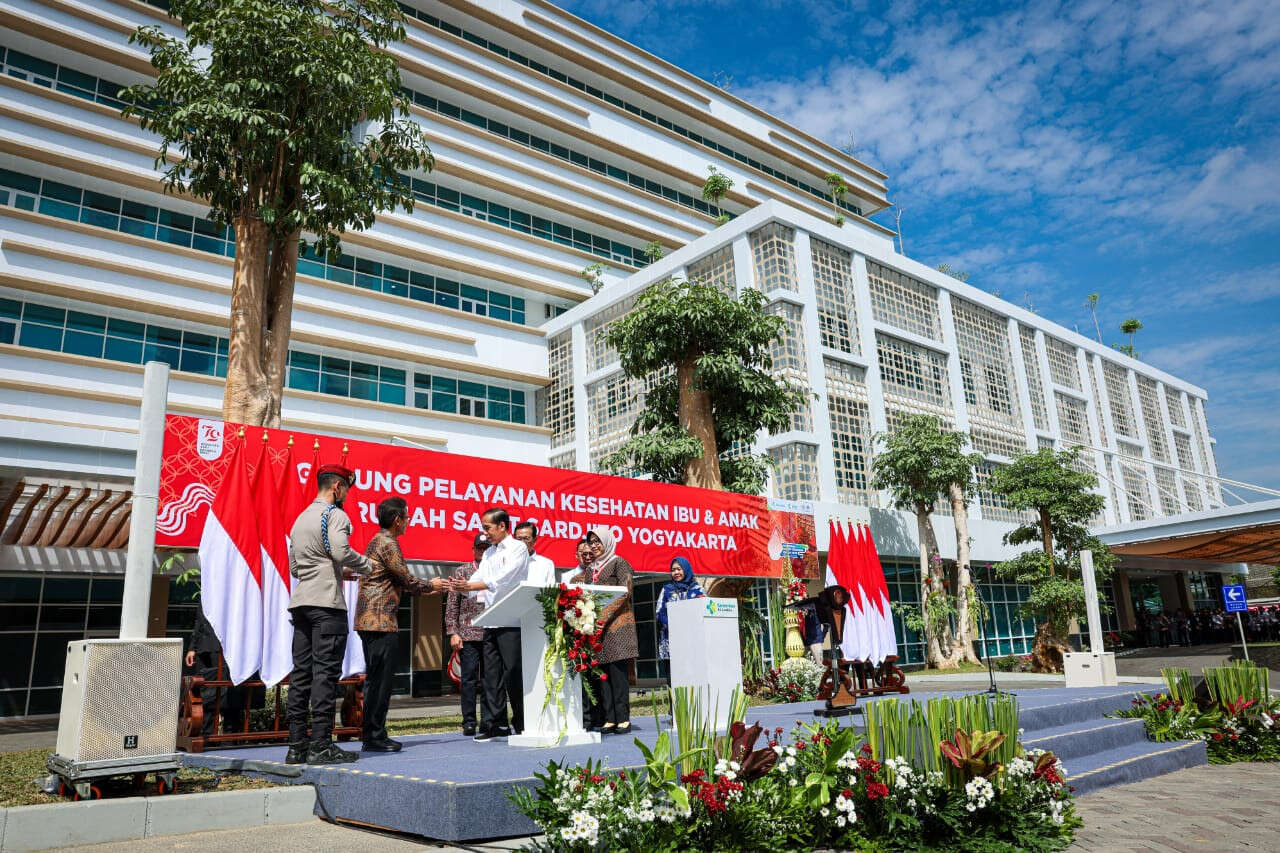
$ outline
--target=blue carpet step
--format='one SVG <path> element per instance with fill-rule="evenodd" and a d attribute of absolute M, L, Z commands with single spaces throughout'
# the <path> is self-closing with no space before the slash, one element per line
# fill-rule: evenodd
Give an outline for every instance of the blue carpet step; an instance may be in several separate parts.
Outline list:
<path fill-rule="evenodd" d="M 1073 760 L 1133 744 L 1148 742 L 1143 721 L 1136 719 L 1094 719 L 1053 728 L 1025 732 L 1019 741 L 1028 749 L 1036 748 L 1050 750 L 1069 766 Z"/>
<path fill-rule="evenodd" d="M 1087 794 L 1115 785 L 1125 784 L 1208 763 L 1206 745 L 1201 741 L 1184 741 L 1160 743 L 1145 740 L 1094 753 L 1072 760 L 1064 760 L 1068 783 L 1075 787 L 1077 795 Z"/>
<path fill-rule="evenodd" d="M 1135 685 L 1131 687 L 1098 688 L 1080 691 L 1065 690 L 1056 696 L 1047 696 L 1048 690 L 1029 691 L 1019 696 L 1020 714 L 1020 726 L 1029 734 L 1044 729 L 1057 728 L 1087 721 L 1095 721 L 1119 710 L 1130 707 L 1132 698 L 1139 693 L 1152 694 L 1161 690 L 1163 686 L 1147 685 Z"/>

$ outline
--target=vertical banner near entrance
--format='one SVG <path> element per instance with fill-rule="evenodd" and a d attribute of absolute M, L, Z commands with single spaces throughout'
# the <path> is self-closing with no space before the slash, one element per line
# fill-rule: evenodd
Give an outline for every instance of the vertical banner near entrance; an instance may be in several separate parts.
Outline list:
<path fill-rule="evenodd" d="M 666 573 L 673 556 L 687 556 L 699 574 L 779 578 L 785 557 L 798 577 L 816 577 L 818 567 L 812 512 L 806 505 L 738 494 L 297 432 L 253 427 L 245 429 L 246 457 L 254 465 L 269 464 L 282 486 L 306 488 L 313 455 L 290 450 L 319 444 L 318 463 L 344 462 L 357 476 L 345 508 L 353 520 L 355 544 L 364 545 L 377 530 L 375 507 L 385 497 L 401 496 L 410 507 L 410 526 L 399 542 L 408 560 L 469 561 L 472 537 L 480 530 L 480 514 L 489 507 L 505 507 L 514 521 L 533 521 L 539 529 L 539 551 L 561 567 L 575 566 L 575 543 L 593 526 L 608 526 L 617 538 L 618 552 L 640 572 Z M 157 547 L 197 547 L 208 510 L 239 441 L 239 425 L 170 414 L 167 419 L 157 524 Z M 256 468 L 248 473 L 256 481 Z"/>

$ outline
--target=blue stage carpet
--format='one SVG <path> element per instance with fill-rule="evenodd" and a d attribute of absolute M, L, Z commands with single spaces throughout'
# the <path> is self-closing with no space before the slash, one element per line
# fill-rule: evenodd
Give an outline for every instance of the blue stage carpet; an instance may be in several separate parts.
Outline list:
<path fill-rule="evenodd" d="M 642 767 L 643 757 L 633 741 L 637 737 L 652 745 L 658 732 L 652 717 L 634 720 L 631 736 L 606 736 L 600 744 L 542 749 L 508 747 L 504 741 L 477 743 L 457 733 L 402 737 L 402 753 L 362 753 L 359 762 L 339 767 L 284 766 L 284 746 L 231 749 L 184 756 L 185 764 L 226 772 L 241 772 L 287 784 L 313 784 L 317 791 L 317 814 L 324 818 L 375 826 L 445 841 L 464 841 L 535 834 L 537 827 L 513 808 L 507 797 L 512 790 L 534 785 L 533 775 L 552 760 L 573 764 L 598 759 L 614 770 Z M 1074 689 L 1058 688 L 1028 690 L 1019 696 L 1024 744 L 1059 750 L 1070 776 L 1079 778 L 1084 791 L 1205 762 L 1203 744 L 1155 744 L 1147 742 L 1137 721 L 1107 721 L 1102 715 L 1128 705 L 1138 687 Z M 820 702 L 750 708 L 746 720 L 789 732 L 796 724 L 814 721 L 813 711 Z M 842 725 L 861 726 L 861 715 L 842 718 Z"/>

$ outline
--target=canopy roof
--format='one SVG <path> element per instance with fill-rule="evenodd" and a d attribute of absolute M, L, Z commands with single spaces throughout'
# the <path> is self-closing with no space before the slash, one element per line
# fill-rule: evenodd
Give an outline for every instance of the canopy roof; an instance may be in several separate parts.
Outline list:
<path fill-rule="evenodd" d="M 1280 564 L 1280 499 L 1224 507 L 1122 525 L 1106 527 L 1095 532 L 1117 555 L 1224 563 Z"/>

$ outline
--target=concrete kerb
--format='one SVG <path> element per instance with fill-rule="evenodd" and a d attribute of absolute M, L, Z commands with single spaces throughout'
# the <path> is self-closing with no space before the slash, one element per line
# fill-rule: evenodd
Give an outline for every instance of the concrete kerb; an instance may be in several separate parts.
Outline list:
<path fill-rule="evenodd" d="M 309 785 L 262 789 L 150 797 L 134 797 L 108 800 L 15 807 L 0 810 L 0 853 L 19 853 L 88 844 L 135 840 L 148 837 L 302 822 L 314 819 L 315 789 Z"/>

